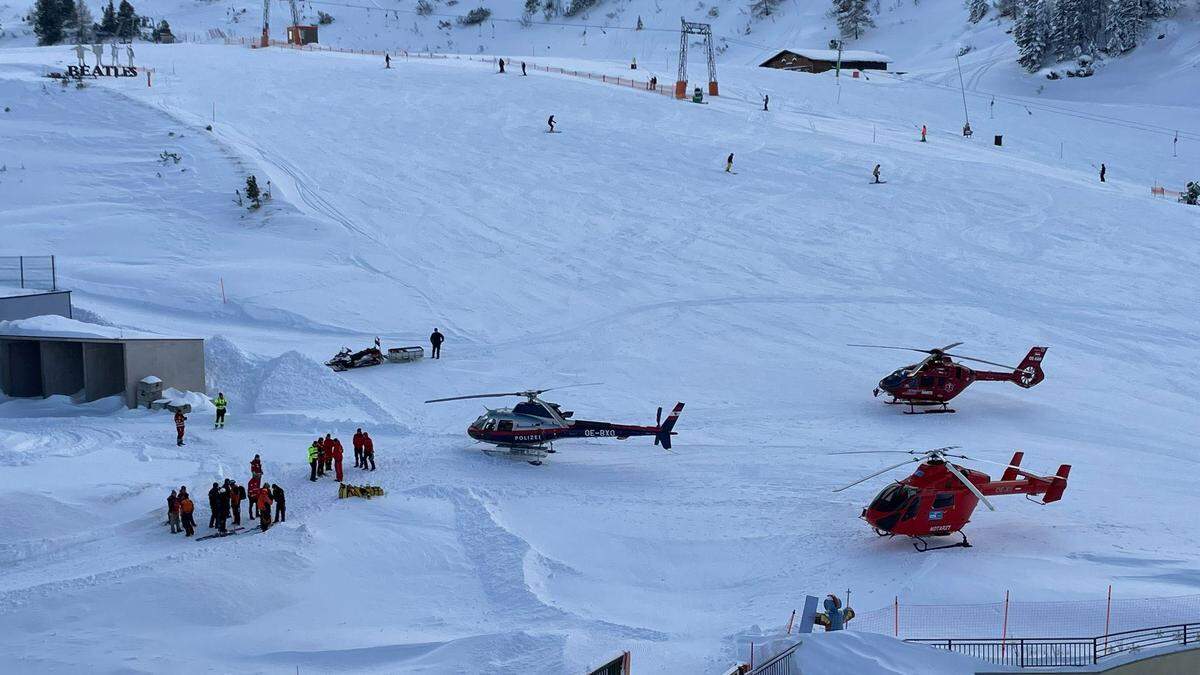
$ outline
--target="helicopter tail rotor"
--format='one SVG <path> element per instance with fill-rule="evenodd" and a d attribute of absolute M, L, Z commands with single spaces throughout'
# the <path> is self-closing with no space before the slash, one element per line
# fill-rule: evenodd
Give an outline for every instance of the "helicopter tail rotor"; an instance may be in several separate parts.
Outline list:
<path fill-rule="evenodd" d="M 657 430 L 654 437 L 654 442 L 656 446 L 660 445 L 666 450 L 671 450 L 671 436 L 674 435 L 673 429 L 685 404 L 679 401 L 675 406 L 664 424 L 661 420 L 662 407 L 658 407 L 658 412 L 656 418 L 656 426 Z"/>
<path fill-rule="evenodd" d="M 1041 382 L 1045 378 L 1041 367 L 1041 363 L 1047 350 L 1046 347 L 1034 346 L 1013 372 L 1013 380 L 1019 387 L 1030 388 Z"/>

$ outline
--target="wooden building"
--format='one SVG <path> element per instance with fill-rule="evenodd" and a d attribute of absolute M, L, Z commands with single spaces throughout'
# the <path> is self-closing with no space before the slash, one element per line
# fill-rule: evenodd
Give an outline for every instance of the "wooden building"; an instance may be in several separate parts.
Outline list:
<path fill-rule="evenodd" d="M 835 69 L 838 62 L 838 51 L 827 49 L 798 49 L 790 50 L 784 49 L 764 62 L 759 67 L 773 68 L 814 73 L 820 73 Z M 887 70 L 890 58 L 880 53 L 858 50 L 842 50 L 841 55 L 841 67 L 845 70 Z"/>

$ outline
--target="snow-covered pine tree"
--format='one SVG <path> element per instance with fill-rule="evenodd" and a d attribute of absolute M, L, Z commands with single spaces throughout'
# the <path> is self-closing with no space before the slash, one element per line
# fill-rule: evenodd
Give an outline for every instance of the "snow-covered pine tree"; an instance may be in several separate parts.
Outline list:
<path fill-rule="evenodd" d="M 1085 26 L 1086 4 L 1084 0 L 1057 0 L 1054 4 L 1050 20 L 1048 43 L 1053 46 L 1054 53 L 1060 60 L 1073 58 L 1084 51 L 1088 42 L 1088 37 Z"/>
<path fill-rule="evenodd" d="M 1154 20 L 1172 15 L 1180 8 L 1181 0 L 1142 0 L 1143 11 L 1142 15 L 1144 20 Z"/>
<path fill-rule="evenodd" d="M 1002 17 L 1010 17 L 1015 19 L 1020 14 L 1021 8 L 1021 4 L 1016 0 L 996 0 L 995 4 L 998 15 Z"/>
<path fill-rule="evenodd" d="M 982 20 L 986 15 L 990 8 L 989 0 L 970 0 L 968 5 L 969 9 L 969 21 L 974 24 Z"/>
<path fill-rule="evenodd" d="M 541 7 L 541 0 L 525 0 L 524 7 L 524 14 L 527 16 L 531 16 L 537 12 Z"/>
<path fill-rule="evenodd" d="M 758 20 L 771 15 L 776 12 L 782 0 L 753 0 L 750 5 L 751 15 Z"/>
<path fill-rule="evenodd" d="M 77 43 L 81 44 L 90 42 L 93 35 L 93 18 L 85 0 L 76 0 L 74 12 L 73 37 Z"/>
<path fill-rule="evenodd" d="M 1018 63 L 1029 72 L 1035 72 L 1040 68 L 1048 51 L 1047 34 L 1047 8 L 1044 0 L 1022 0 L 1014 25 L 1013 36 L 1019 51 Z"/>
<path fill-rule="evenodd" d="M 1143 0 L 1108 0 L 1105 30 L 1107 37 L 1106 47 L 1107 51 L 1113 54 L 1120 54 L 1134 49 L 1137 45 L 1144 27 L 1143 14 Z"/>
<path fill-rule="evenodd" d="M 97 37 L 102 40 L 116 35 L 118 27 L 118 23 L 115 5 L 113 0 L 109 0 L 108 4 L 104 8 Z"/>
<path fill-rule="evenodd" d="M 261 204 L 261 193 L 255 175 L 250 175 L 246 180 L 246 197 L 252 201 L 252 208 L 258 208 Z"/>
<path fill-rule="evenodd" d="M 37 0 L 34 7 L 32 19 L 33 29 L 39 45 L 51 45 L 56 44 L 64 38 L 63 19 L 59 0 Z"/>
<path fill-rule="evenodd" d="M 126 0 L 122 0 L 118 6 L 117 17 L 118 24 L 117 37 L 121 40 L 127 42 L 131 42 L 138 32 L 137 27 L 139 20 L 132 5 Z"/>
<path fill-rule="evenodd" d="M 841 37 L 858 39 L 868 27 L 875 27 L 868 4 L 868 0 L 833 0 L 833 6 L 830 13 L 837 21 Z"/>

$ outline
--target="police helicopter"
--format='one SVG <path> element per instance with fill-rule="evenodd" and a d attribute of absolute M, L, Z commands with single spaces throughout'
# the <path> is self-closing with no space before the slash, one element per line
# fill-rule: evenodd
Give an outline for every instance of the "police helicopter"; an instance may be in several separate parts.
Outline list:
<path fill-rule="evenodd" d="M 526 399 L 509 408 L 488 409 L 467 428 L 468 435 L 477 441 L 492 444 L 514 455 L 527 457 L 530 464 L 538 466 L 547 453 L 554 453 L 553 441 L 566 438 L 615 438 L 621 441 L 633 436 L 653 436 L 655 445 L 670 450 L 674 427 L 684 406 L 683 402 L 677 403 L 665 421 L 662 420 L 662 407 L 658 408 L 655 425 L 649 426 L 619 424 L 610 422 L 573 419 L 573 411 L 563 410 L 559 404 L 542 400 L 539 395 L 549 391 L 576 386 L 593 386 L 597 383 L 527 391 L 481 394 L 432 399 L 424 402 L 429 403 L 500 397 L 522 397 Z"/>

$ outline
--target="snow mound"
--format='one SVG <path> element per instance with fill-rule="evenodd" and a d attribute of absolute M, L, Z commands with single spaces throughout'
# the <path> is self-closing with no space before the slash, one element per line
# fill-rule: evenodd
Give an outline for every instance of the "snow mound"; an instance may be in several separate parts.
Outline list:
<path fill-rule="evenodd" d="M 330 421 L 373 422 L 377 424 L 396 424 L 397 420 L 371 398 L 320 363 L 295 351 L 290 351 L 270 360 L 259 359 L 248 354 L 228 339 L 218 336 L 206 342 L 206 356 L 210 393 L 222 392 L 239 409 L 253 413 Z"/>
<path fill-rule="evenodd" d="M 160 337 L 145 333 L 126 331 L 116 328 L 89 323 L 56 315 L 45 315 L 20 320 L 0 321 L 0 334 L 27 337 L 66 337 L 104 339 L 112 339 L 138 337 Z"/>
<path fill-rule="evenodd" d="M 795 663 L 799 665 L 801 672 L 821 673 L 825 675 L 907 675 L 911 673 L 922 673 L 926 675 L 970 675 L 982 671 L 999 671 L 1004 669 L 989 663 L 925 646 L 906 643 L 887 636 L 849 631 L 839 631 L 831 633 L 815 633 L 802 639 L 804 644 L 795 652 Z"/>

